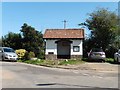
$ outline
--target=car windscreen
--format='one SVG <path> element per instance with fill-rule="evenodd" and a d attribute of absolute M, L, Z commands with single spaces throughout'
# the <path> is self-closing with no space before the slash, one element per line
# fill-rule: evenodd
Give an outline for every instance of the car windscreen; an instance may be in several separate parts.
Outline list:
<path fill-rule="evenodd" d="M 92 49 L 92 52 L 102 52 L 104 51 L 100 48 L 96 48 Z"/>
<path fill-rule="evenodd" d="M 4 50 L 3 48 L 4 52 L 14 52 L 14 50 L 10 48 L 4 48 Z"/>

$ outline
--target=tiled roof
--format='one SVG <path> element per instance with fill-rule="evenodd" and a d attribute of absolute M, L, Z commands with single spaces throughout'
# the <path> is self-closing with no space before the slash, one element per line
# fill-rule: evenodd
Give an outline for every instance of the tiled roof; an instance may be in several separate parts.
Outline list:
<path fill-rule="evenodd" d="M 46 29 L 46 30 L 43 36 L 44 39 L 53 39 L 58 38 L 56 39 L 61 38 L 70 38 L 74 39 L 77 38 L 75 39 L 84 38 L 84 29 Z"/>

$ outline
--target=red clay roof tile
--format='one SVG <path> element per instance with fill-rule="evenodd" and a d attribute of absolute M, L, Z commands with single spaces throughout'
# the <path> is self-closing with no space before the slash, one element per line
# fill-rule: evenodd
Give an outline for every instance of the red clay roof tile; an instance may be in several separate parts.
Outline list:
<path fill-rule="evenodd" d="M 71 38 L 75 39 L 76 37 L 76 39 L 80 38 L 84 38 L 84 29 L 46 29 L 46 30 L 43 36 L 44 39 L 50 39 L 63 38 Z"/>

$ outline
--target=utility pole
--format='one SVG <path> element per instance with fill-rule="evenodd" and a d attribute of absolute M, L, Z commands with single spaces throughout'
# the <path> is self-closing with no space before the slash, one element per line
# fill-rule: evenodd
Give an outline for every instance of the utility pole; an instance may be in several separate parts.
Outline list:
<path fill-rule="evenodd" d="M 66 29 L 66 22 L 68 21 L 65 20 L 61 22 L 65 23 L 64 24 L 64 29 Z"/>

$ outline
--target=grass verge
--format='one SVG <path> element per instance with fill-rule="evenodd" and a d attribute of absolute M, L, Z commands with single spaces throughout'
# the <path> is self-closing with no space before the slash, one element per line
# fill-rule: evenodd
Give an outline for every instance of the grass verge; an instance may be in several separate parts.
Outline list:
<path fill-rule="evenodd" d="M 28 64 L 32 64 L 45 66 L 49 66 L 54 67 L 60 65 L 58 66 L 63 65 L 74 65 L 81 64 L 85 63 L 85 61 L 79 60 L 19 60 L 16 62 L 23 62 Z"/>

